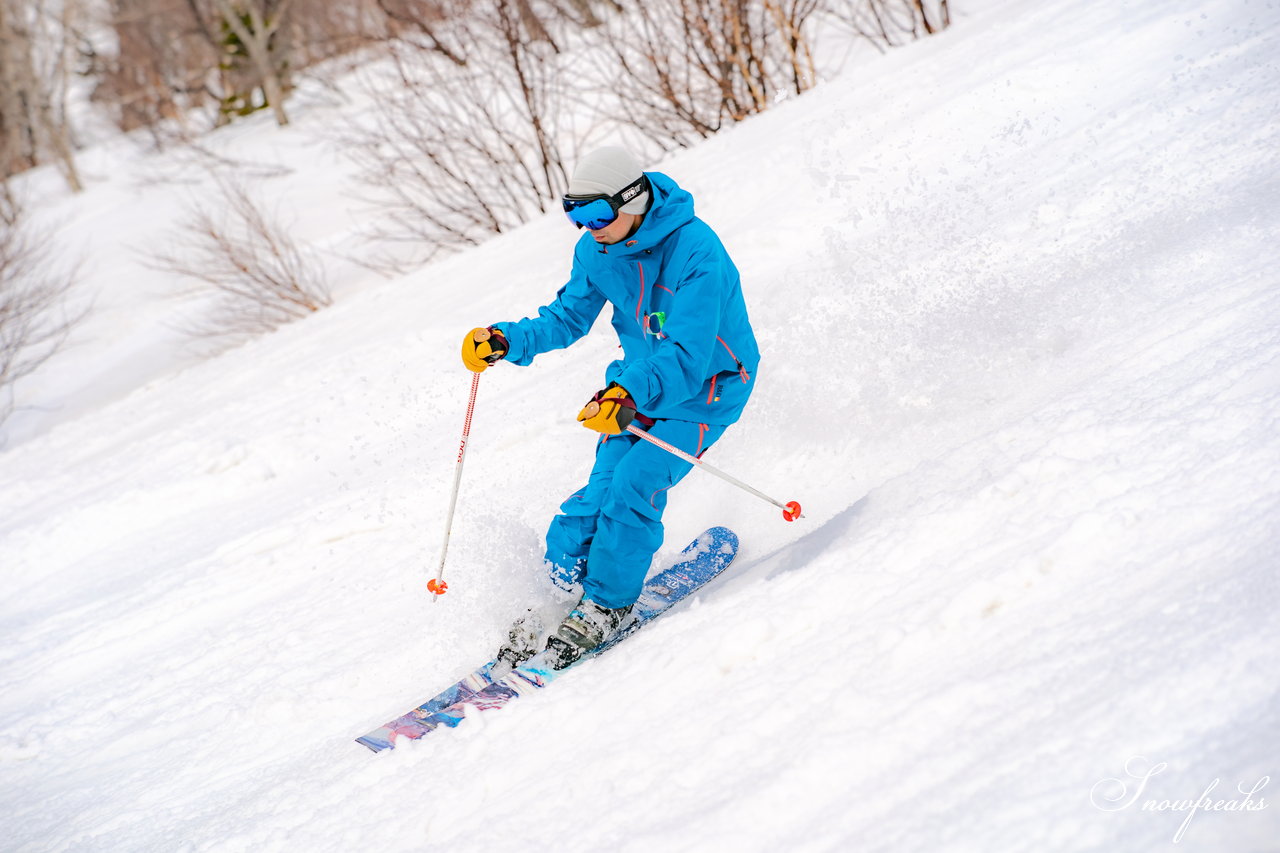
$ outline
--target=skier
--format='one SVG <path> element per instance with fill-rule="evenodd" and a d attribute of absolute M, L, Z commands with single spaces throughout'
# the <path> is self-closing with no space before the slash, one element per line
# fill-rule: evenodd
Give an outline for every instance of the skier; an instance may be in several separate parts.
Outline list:
<path fill-rule="evenodd" d="M 714 231 L 694 214 L 693 197 L 662 172 L 644 172 L 626 149 L 608 146 L 589 153 L 577 165 L 562 204 L 569 221 L 586 232 L 576 243 L 570 279 L 536 317 L 471 329 L 462 342 L 462 361 L 476 373 L 501 360 L 524 366 L 540 353 L 569 346 L 587 333 L 606 303 L 612 304 L 612 322 L 624 355 L 607 366 L 604 386 L 576 417 L 586 427 L 601 433 L 589 481 L 562 503 L 547 532 L 545 562 L 551 582 L 566 593 L 582 592 L 549 613 L 532 610 L 516 622 L 498 656 L 514 667 L 538 652 L 548 628 L 555 627 L 545 641 L 551 666 L 562 669 L 606 640 L 624 624 L 663 539 L 662 517 L 669 490 L 691 470 L 691 464 L 626 432 L 632 423 L 688 453 L 700 456 L 738 419 L 754 387 L 759 353 L 744 301 L 738 271 Z M 578 604 L 554 626 L 572 599 Z"/>

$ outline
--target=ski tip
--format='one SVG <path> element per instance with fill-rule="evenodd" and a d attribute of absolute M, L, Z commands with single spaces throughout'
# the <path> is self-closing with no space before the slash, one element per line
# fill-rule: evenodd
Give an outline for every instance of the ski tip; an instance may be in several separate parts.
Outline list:
<path fill-rule="evenodd" d="M 706 533 L 712 535 L 712 542 L 719 542 L 722 550 L 726 547 L 734 551 L 738 548 L 739 542 L 739 538 L 735 531 L 729 528 L 722 526 L 718 526 L 709 529 Z"/>
<path fill-rule="evenodd" d="M 374 734 L 370 734 L 356 738 L 356 742 L 368 748 L 372 751 L 376 753 L 393 748 L 393 745 L 389 739 L 383 738 Z"/>

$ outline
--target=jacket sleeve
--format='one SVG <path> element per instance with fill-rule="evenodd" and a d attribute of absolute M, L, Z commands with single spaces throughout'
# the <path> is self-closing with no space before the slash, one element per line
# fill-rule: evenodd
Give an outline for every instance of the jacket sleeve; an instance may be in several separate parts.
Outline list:
<path fill-rule="evenodd" d="M 676 286 L 660 344 L 652 354 L 631 363 L 618 375 L 617 382 L 631 394 L 640 410 L 653 410 L 687 401 L 695 397 L 712 373 L 711 366 L 716 350 L 725 295 L 731 290 L 733 270 L 729 266 L 709 253 L 698 253 L 690 257 Z"/>
<path fill-rule="evenodd" d="M 517 321 L 495 323 L 507 339 L 509 349 L 505 360 L 522 366 L 530 364 L 537 354 L 570 346 L 589 331 L 604 305 L 605 297 L 589 281 L 576 255 L 569 281 L 561 288 L 551 303 L 539 309 L 538 316 Z"/>

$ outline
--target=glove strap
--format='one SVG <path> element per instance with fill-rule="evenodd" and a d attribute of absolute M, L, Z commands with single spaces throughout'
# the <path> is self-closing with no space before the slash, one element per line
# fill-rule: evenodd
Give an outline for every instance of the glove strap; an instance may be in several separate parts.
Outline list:
<path fill-rule="evenodd" d="M 486 329 L 488 336 L 486 339 L 490 346 L 491 354 L 483 359 L 490 364 L 495 364 L 505 356 L 509 350 L 509 345 L 507 340 L 501 331 L 491 326 Z M 477 341 L 477 343 L 482 343 L 485 341 Z"/>
<path fill-rule="evenodd" d="M 610 397 L 607 401 L 618 405 L 622 408 L 630 410 L 630 418 L 620 413 L 615 418 L 624 431 L 634 421 L 647 429 L 658 423 L 656 419 L 640 413 L 636 404 L 629 394 L 625 397 Z M 601 404 L 606 401 L 604 395 L 616 385 L 616 383 L 608 388 L 599 391 L 593 396 L 592 401 Z"/>

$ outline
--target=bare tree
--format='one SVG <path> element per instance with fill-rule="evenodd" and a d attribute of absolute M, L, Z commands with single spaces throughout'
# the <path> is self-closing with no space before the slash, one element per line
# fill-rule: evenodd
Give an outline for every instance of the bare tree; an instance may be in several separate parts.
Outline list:
<path fill-rule="evenodd" d="M 82 9 L 78 0 L 65 0 L 55 8 L 40 0 L 0 0 L 0 178 L 7 177 L 42 162 L 55 162 L 72 190 L 79 191 L 82 185 L 74 158 L 74 147 L 67 111 L 68 88 L 73 71 L 76 44 L 83 19 Z"/>
<path fill-rule="evenodd" d="M 548 4 L 554 9 L 557 14 L 585 29 L 591 29 L 602 25 L 604 21 L 596 12 L 595 6 L 600 5 L 607 6 L 609 11 L 620 12 L 624 8 L 615 0 L 608 0 L 602 4 L 593 0 L 547 0 Z"/>
<path fill-rule="evenodd" d="M 529 0 L 511 0 L 513 5 L 521 28 L 531 40 L 540 41 L 552 46 L 555 51 L 559 50 L 541 14 L 536 11 Z M 505 18 L 506 14 L 499 16 Z"/>
<path fill-rule="evenodd" d="M 438 4 L 430 4 L 437 17 L 409 19 L 410 3 L 382 1 L 399 16 L 402 37 L 390 45 L 396 74 L 390 82 L 371 80 L 376 117 L 343 130 L 340 145 L 362 167 L 364 184 L 373 189 L 374 200 L 385 215 L 369 236 L 415 247 L 410 263 L 420 262 L 445 249 L 474 244 L 527 221 L 530 216 L 546 210 L 567 187 L 566 152 L 574 147 L 573 135 L 562 125 L 566 88 L 560 78 L 556 40 L 548 29 L 545 38 L 533 38 L 520 2 L 501 0 L 448 16 Z"/>
<path fill-rule="evenodd" d="M 113 111 L 116 124 L 125 131 L 145 127 L 153 133 L 158 144 L 163 144 L 169 132 L 176 130 L 181 137 L 186 121 L 186 113 L 204 104 L 212 94 L 209 87 L 212 69 L 217 68 L 220 58 L 216 49 L 196 23 L 187 0 L 111 0 L 110 24 L 115 36 L 114 50 L 94 55 L 97 84 L 92 95 L 94 101 Z"/>
<path fill-rule="evenodd" d="M 651 0 L 610 21 L 609 46 L 621 74 L 611 87 L 619 103 L 616 110 L 663 147 L 688 145 L 767 108 L 784 94 L 801 94 L 817 82 L 806 24 L 820 8 L 821 0 Z"/>
<path fill-rule="evenodd" d="M 291 38 L 291 65 L 300 72 L 326 60 L 345 55 L 364 47 L 385 41 L 387 34 L 386 17 L 379 8 L 379 0 L 344 0 L 340 3 L 329 0 L 296 0 L 290 14 Z"/>
<path fill-rule="evenodd" d="M 14 410 L 14 383 L 32 373 L 53 355 L 65 341 L 72 328 L 84 314 L 69 314 L 66 308 L 67 296 L 77 277 L 73 267 L 60 268 L 53 260 L 52 243 L 46 234 L 36 234 L 23 222 L 23 207 L 11 192 L 7 183 L 0 183 L 0 425 Z"/>
<path fill-rule="evenodd" d="M 386 37 L 387 17 L 377 9 L 377 0 L 213 0 L 110 0 L 110 25 L 116 38 L 110 48 L 88 48 L 98 82 L 93 99 L 111 110 L 122 129 L 149 127 L 161 144 L 174 132 L 185 141 L 186 112 L 213 103 L 215 123 L 222 124 L 263 109 L 271 109 L 279 125 L 289 122 L 285 104 L 293 88 L 296 72 Z"/>
<path fill-rule="evenodd" d="M 113 51 L 98 59 L 100 82 L 94 94 L 96 101 L 115 107 L 121 127 L 155 126 L 166 119 L 181 119 L 184 111 L 211 100 L 217 104 L 217 124 L 264 109 L 271 109 L 279 125 L 289 123 L 284 103 L 293 86 L 295 11 L 302 4 L 321 6 L 322 0 L 111 0 L 111 22 L 117 40 Z"/>
<path fill-rule="evenodd" d="M 284 107 L 285 96 L 292 89 L 288 19 L 294 0 L 209 0 L 223 53 L 224 97 L 222 115 L 228 118 L 232 114 L 245 114 L 267 106 L 272 110 L 278 125 L 288 125 L 288 117 Z M 254 90 L 262 91 L 263 103 L 254 102 Z"/>
<path fill-rule="evenodd" d="M 238 340 L 266 332 L 306 316 L 332 303 L 323 266 L 303 254 L 286 229 L 241 183 L 221 178 L 218 183 L 224 212 L 218 213 L 206 205 L 196 204 L 171 236 L 175 249 L 150 254 L 149 261 L 154 267 L 211 285 L 220 296 L 210 316 L 197 320 L 188 331 L 195 335 Z"/>
<path fill-rule="evenodd" d="M 950 26 L 951 20 L 948 0 L 829 0 L 826 11 L 882 51 L 938 32 Z"/>
<path fill-rule="evenodd" d="M 466 14 L 466 2 L 441 2 L 437 0 L 377 0 L 378 6 L 389 24 L 387 45 L 393 57 L 404 56 L 399 46 L 426 53 L 436 53 L 456 66 L 467 65 L 464 55 L 465 46 L 457 36 L 459 29 L 455 21 Z"/>

